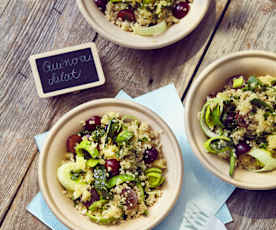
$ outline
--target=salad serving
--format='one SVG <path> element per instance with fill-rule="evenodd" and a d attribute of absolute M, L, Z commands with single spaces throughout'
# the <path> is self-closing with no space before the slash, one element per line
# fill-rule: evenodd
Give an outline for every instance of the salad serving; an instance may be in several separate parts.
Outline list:
<path fill-rule="evenodd" d="M 58 180 L 64 189 L 64 193 L 68 198 L 72 199 L 76 208 L 82 214 L 87 216 L 94 222 L 100 224 L 114 224 L 141 216 L 147 216 L 149 207 L 154 205 L 162 193 L 161 188 L 166 180 L 164 174 L 166 170 L 166 161 L 162 154 L 162 150 L 158 133 L 151 129 L 149 125 L 130 115 L 121 116 L 117 113 L 111 112 L 101 116 L 94 116 L 83 123 L 81 131 L 68 137 L 67 142 L 67 152 L 63 161 L 57 171 L 57 176 Z"/>
<path fill-rule="evenodd" d="M 263 172 L 276 169 L 276 77 L 272 76 L 251 76 L 248 78 L 240 74 L 229 79 L 223 90 L 208 97 L 199 114 L 200 124 L 203 131 L 209 139 L 204 144 L 204 148 L 210 153 L 229 161 L 230 166 L 229 175 L 232 176 L 236 167 L 240 167 L 250 171 L 259 172 Z"/>
<path fill-rule="evenodd" d="M 184 18 L 188 13 L 190 9 L 190 6 L 193 0 L 94 0 L 96 5 L 104 14 L 109 21 L 123 29 L 124 31 L 133 32 L 136 34 L 144 36 L 154 36 L 162 33 L 166 31 L 168 27 L 172 26 L 174 24 L 178 23 L 180 19 Z"/>

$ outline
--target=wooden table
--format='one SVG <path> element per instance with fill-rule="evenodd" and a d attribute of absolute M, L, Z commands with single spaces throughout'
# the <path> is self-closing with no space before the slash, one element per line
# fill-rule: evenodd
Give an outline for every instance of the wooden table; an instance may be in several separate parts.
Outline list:
<path fill-rule="evenodd" d="M 1 146 L 0 163 L 0 228 L 4 230 L 49 229 L 24 209 L 39 190 L 37 176 L 37 161 L 38 155 L 33 136 L 49 129 L 63 114 L 79 104 L 98 98 L 113 97 L 122 89 L 134 97 L 145 93 L 170 83 L 174 83 L 180 96 L 184 100 L 190 85 L 199 72 L 215 59 L 234 51 L 253 49 L 276 51 L 276 0 L 213 0 L 206 16 L 196 30 L 182 41 L 166 48 L 150 51 L 140 51 L 123 48 L 105 40 L 99 35 L 94 32 L 78 11 L 75 0 L 1 0 L 0 5 L 0 142 Z M 48 99 L 40 99 L 37 95 L 28 59 L 31 54 L 42 52 L 82 43 L 95 40 L 98 49 L 107 81 L 104 86 L 93 89 L 83 91 L 77 94 L 70 94 Z M 276 230 L 276 191 L 248 191 L 237 188 L 227 203 L 233 216 L 234 222 L 227 225 L 227 229 L 240 230 Z"/>

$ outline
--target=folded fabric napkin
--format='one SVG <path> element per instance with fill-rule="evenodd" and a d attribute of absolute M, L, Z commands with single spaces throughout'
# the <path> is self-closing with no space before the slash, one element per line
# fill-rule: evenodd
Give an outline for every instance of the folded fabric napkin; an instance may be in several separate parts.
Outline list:
<path fill-rule="evenodd" d="M 116 97 L 120 99 L 133 100 L 151 109 L 164 119 L 173 131 L 178 140 L 182 150 L 184 162 L 184 174 L 182 190 L 179 198 L 175 206 L 170 213 L 154 230 L 165 230 L 169 229 L 178 230 L 221 230 L 226 229 L 223 223 L 228 223 L 232 221 L 231 215 L 225 203 L 235 188 L 235 187 L 222 181 L 204 169 L 194 155 L 185 136 L 184 115 L 184 109 L 181 101 L 173 84 L 169 85 L 134 99 L 130 98 L 127 94 L 122 91 Z M 32 201 L 27 208 L 30 212 L 53 230 L 68 230 L 65 226 L 57 220 L 48 207 L 40 192 Z M 48 132 L 35 136 L 36 143 L 40 151 Z"/>

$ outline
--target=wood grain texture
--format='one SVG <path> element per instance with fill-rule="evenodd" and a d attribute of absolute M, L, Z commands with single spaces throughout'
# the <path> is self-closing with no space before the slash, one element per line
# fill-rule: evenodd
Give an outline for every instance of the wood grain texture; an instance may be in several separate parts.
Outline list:
<path fill-rule="evenodd" d="M 230 230 L 272 230 L 276 229 L 276 224 L 275 220 L 276 216 L 276 190 L 266 191 L 249 191 L 240 189 L 236 189 L 230 198 L 227 203 L 233 217 L 233 222 L 227 225 L 227 229 Z"/>
<path fill-rule="evenodd" d="M 55 1 L 28 1 L 26 0 L 19 5 L 10 3 L 2 17 L 7 18 L 13 10 L 17 11 L 16 23 L 12 21 L 7 20 L 3 31 L 0 34 L 12 40 L 5 41 L 1 54 L 0 63 L 3 63 L 0 72 L 0 83 L 1 87 L 0 96 L 0 128 L 1 132 L 0 137 L 0 145 L 9 147 L 2 149 L 0 157 L 0 165 L 5 167 L 0 167 L 0 173 L 1 177 L 0 186 L 0 221 L 4 217 L 5 213 L 17 190 L 36 152 L 33 139 L 34 135 L 49 129 L 50 124 L 55 118 L 56 112 L 60 106 L 56 104 L 59 98 L 55 98 L 48 100 L 43 100 L 38 98 L 30 70 L 28 59 L 31 54 L 49 50 L 79 43 L 80 39 L 84 42 L 94 40 L 95 32 L 82 21 L 74 0 L 66 1 L 71 6 L 64 11 L 63 15 L 53 9 Z M 66 23 L 66 18 L 71 18 L 73 25 Z M 78 33 L 76 28 L 82 28 L 84 33 Z M 24 9 L 24 13 L 20 14 L 20 8 Z"/>
<path fill-rule="evenodd" d="M 201 64 L 199 72 L 209 64 L 222 56 L 237 51 L 251 49 L 256 49 L 272 51 L 276 51 L 276 0 L 246 0 L 242 1 L 238 0 L 231 0 L 231 2 L 220 27 L 215 35 L 209 48 Z M 272 230 L 276 229 L 276 224 L 275 220 L 276 216 L 276 206 L 275 191 L 248 191 L 237 189 L 227 203 L 229 206 L 234 219 L 233 223 L 227 225 L 227 230 Z"/>
<path fill-rule="evenodd" d="M 2 0 L 0 3 L 0 17 L 1 17 L 8 5 L 11 1 L 12 0 Z"/>
<path fill-rule="evenodd" d="M 94 40 L 95 34 L 80 14 L 74 0 L 43 1 L 43 0 L 34 1 L 29 8 L 30 1 L 22 0 L 12 6 L 18 8 L 23 7 L 26 11 L 19 21 L 15 23 L 15 31 L 17 35 L 6 41 L 10 48 L 4 47 L 4 52 L 0 58 L 3 68 L 0 72 L 0 83 L 1 87 L 0 96 L 0 130 L 4 131 L 0 139 L 1 145 L 9 146 L 0 156 L 0 165 L 6 165 L 0 169 L 0 175 L 2 175 L 0 191 L 0 214 L 2 219 L 12 200 L 14 200 L 3 222 L 1 229 L 48 229 L 24 210 L 34 195 L 38 191 L 36 161 L 32 161 L 36 157 L 36 148 L 33 141 L 33 136 L 49 129 L 65 112 L 82 103 L 96 98 L 111 97 L 115 96 L 119 90 L 123 89 L 132 96 L 137 96 L 172 82 L 176 85 L 180 96 L 183 92 L 205 50 L 206 45 L 228 0 L 213 1 L 209 11 L 201 24 L 190 36 L 171 46 L 163 49 L 152 51 L 138 51 L 119 47 L 99 37 L 96 43 L 98 47 L 107 81 L 105 85 L 95 89 L 85 90 L 80 93 L 70 94 L 44 100 L 38 98 L 34 86 L 29 65 L 27 59 L 31 54 Z M 0 32 L 0 36 L 8 36 L 10 27 L 6 24 L 4 33 Z M 2 18 L 8 17 L 7 13 L 12 11 L 10 2 Z M 33 163 L 26 175 L 26 172 L 31 162 Z M 22 185 L 19 184 L 25 178 Z M 11 179 L 9 175 L 14 175 Z"/>
<path fill-rule="evenodd" d="M 246 0 L 242 1 L 236 0 L 231 0 L 229 7 L 218 30 L 213 39 L 210 47 L 204 58 L 204 60 L 200 67 L 200 71 L 213 61 L 222 56 L 236 51 L 257 49 L 259 50 L 276 51 L 276 47 L 275 43 L 276 39 L 276 0 Z"/>
<path fill-rule="evenodd" d="M 207 16 L 196 31 L 182 41 L 165 49 L 153 51 L 138 51 L 121 48 L 102 39 L 98 39 L 97 44 L 107 79 L 107 83 L 104 86 L 74 94 L 70 94 L 45 100 L 38 98 L 35 89 L 27 59 L 31 54 L 94 40 L 95 34 L 79 13 L 74 0 L 64 1 L 36 1 L 29 7 L 30 2 L 26 0 L 12 6 L 19 9 L 25 7 L 26 11 L 21 20 L 15 23 L 14 31 L 18 34 L 5 42 L 10 48 L 5 47 L 1 60 L 4 65 L 1 75 L 1 96 L 0 109 L 1 115 L 0 128 L 4 131 L 0 140 L 2 144 L 10 147 L 0 155 L 0 163 L 8 166 L 0 169 L 0 175 L 4 175 L 1 180 L 0 194 L 1 212 L 2 219 L 19 186 L 30 164 L 36 153 L 36 149 L 33 142 L 33 135 L 45 131 L 55 123 L 61 115 L 76 106 L 91 99 L 115 96 L 120 89 L 124 89 L 132 96 L 136 96 L 171 82 L 175 82 L 180 95 L 183 90 L 179 84 L 184 78 L 192 73 L 200 58 L 210 35 L 215 27 L 216 22 L 226 4 L 226 0 L 221 1 L 217 5 L 213 2 Z M 21 195 L 30 194 L 26 190 L 29 186 L 21 186 L 3 224 L 3 229 L 8 229 L 14 225 L 18 229 L 25 229 L 26 225 L 21 223 L 28 223 L 29 229 L 45 229 L 43 225 L 31 221 L 35 218 L 25 214 L 25 208 L 32 198 L 28 195 L 22 200 Z M 24 182 L 28 184 L 36 171 L 35 167 L 31 167 Z M 38 191 L 37 184 L 32 184 L 32 191 Z M 6 25 L 6 31 L 4 35 L 8 37 L 10 27 Z M 6 8 L 5 13 L 14 10 Z M 21 217 L 20 221 L 13 216 Z M 7 162 L 13 162 L 10 166 Z M 183 65 L 184 61 L 189 64 Z M 11 180 L 10 175 L 14 175 Z M 2 17 L 8 17 L 8 14 Z M 181 49 L 181 55 L 178 54 Z"/>
<path fill-rule="evenodd" d="M 49 228 L 45 225 L 41 223 L 38 219 L 32 217 L 32 216 L 26 209 L 26 204 L 37 194 L 39 190 L 38 181 L 37 171 L 38 165 L 38 153 L 30 168 L 22 185 L 20 190 L 17 195 L 12 205 L 9 210 L 9 212 L 6 217 L 1 229 L 10 230 L 24 229 L 27 230 L 37 229 L 42 230 L 48 230 Z"/>
<path fill-rule="evenodd" d="M 21 5 L 16 4 L 17 1 L 12 1 L 8 6 L 1 18 L 1 36 L 4 37 L 4 43 L 1 42 L 1 53 L 0 61 L 1 65 L 0 74 L 0 83 L 1 87 L 0 96 L 0 132 L 1 130 L 0 142 L 1 146 L 8 146 L 2 149 L 0 159 L 0 165 L 5 167 L 0 167 L 1 182 L 0 183 L 0 220 L 2 219 L 5 212 L 21 181 L 24 174 L 32 159 L 32 153 L 34 148 L 32 138 L 32 126 L 38 128 L 41 126 L 35 122 L 29 119 L 33 111 L 31 106 L 33 99 L 30 94 L 31 88 L 24 76 L 20 75 L 19 71 L 26 59 L 28 54 L 24 58 L 24 53 L 27 49 L 31 49 L 36 40 L 36 36 L 40 31 L 37 26 L 40 22 L 42 28 L 44 25 L 43 17 L 48 15 L 54 2 L 52 1 L 45 1 L 40 5 L 35 1 L 27 1 Z M 42 18 L 36 16 L 41 14 Z"/>

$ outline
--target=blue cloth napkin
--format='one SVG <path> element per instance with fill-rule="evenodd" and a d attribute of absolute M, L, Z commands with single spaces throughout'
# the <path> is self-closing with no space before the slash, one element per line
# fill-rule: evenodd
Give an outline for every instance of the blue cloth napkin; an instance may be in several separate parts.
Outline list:
<path fill-rule="evenodd" d="M 232 221 L 231 215 L 225 203 L 235 188 L 235 187 L 222 181 L 218 178 L 214 176 L 205 169 L 201 165 L 194 155 L 185 136 L 184 115 L 184 109 L 181 101 L 173 84 L 169 85 L 134 99 L 130 98 L 127 94 L 122 91 L 117 95 L 117 98 L 129 100 L 133 100 L 153 110 L 166 121 L 176 136 L 180 144 L 182 150 L 184 162 L 184 174 L 182 191 L 177 203 L 170 213 L 154 230 L 168 230 L 166 229 L 181 230 L 191 229 L 198 230 L 205 229 L 204 226 L 208 224 L 210 226 L 209 220 L 215 215 L 222 223 L 228 223 Z M 40 193 L 39 192 L 26 209 L 30 212 L 53 230 L 68 230 L 65 226 L 57 220 L 55 216 L 52 214 Z M 35 136 L 36 143 L 40 151 L 47 136 L 48 132 Z"/>

